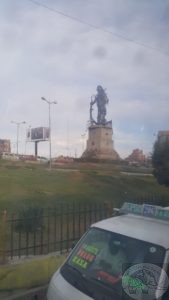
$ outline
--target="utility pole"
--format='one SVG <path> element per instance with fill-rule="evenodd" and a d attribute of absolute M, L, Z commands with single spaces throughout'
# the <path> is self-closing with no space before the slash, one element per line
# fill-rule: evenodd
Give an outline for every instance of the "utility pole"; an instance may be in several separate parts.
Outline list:
<path fill-rule="evenodd" d="M 41 100 L 45 101 L 48 105 L 48 112 L 49 128 L 49 167 L 50 171 L 52 167 L 51 154 L 51 150 L 52 146 L 51 143 L 52 145 L 51 138 L 51 105 L 53 104 L 57 104 L 57 102 L 55 101 L 50 101 L 43 97 L 41 97 Z"/>
<path fill-rule="evenodd" d="M 26 124 L 26 122 L 24 121 L 20 122 L 12 121 L 10 122 L 14 124 L 17 126 L 17 137 L 16 141 L 17 149 L 17 156 L 19 153 L 19 149 L 18 151 L 19 143 L 19 133 L 20 125 L 22 124 Z"/>

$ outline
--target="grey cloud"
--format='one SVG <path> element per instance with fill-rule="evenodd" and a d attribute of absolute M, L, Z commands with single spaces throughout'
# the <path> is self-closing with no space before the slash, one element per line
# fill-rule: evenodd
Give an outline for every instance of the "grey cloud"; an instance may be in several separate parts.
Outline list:
<path fill-rule="evenodd" d="M 139 65 L 145 65 L 143 64 L 148 63 L 148 60 L 146 54 L 142 51 L 140 50 L 139 49 L 135 55 L 134 55 L 133 59 L 134 63 L 138 64 Z"/>
<path fill-rule="evenodd" d="M 107 54 L 106 48 L 102 46 L 98 46 L 100 47 L 96 47 L 93 52 L 94 56 L 99 59 L 102 59 L 106 57 L 106 52 Z"/>
<path fill-rule="evenodd" d="M 160 20 L 166 24 L 169 24 L 169 3 L 168 5 L 163 12 L 161 16 Z"/>

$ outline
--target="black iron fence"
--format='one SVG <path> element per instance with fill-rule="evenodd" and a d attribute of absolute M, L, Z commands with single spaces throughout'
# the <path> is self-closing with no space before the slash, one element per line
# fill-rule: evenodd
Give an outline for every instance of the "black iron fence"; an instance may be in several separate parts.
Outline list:
<path fill-rule="evenodd" d="M 26 256 L 47 254 L 53 252 L 63 253 L 68 251 L 71 247 L 82 235 L 92 223 L 111 216 L 113 211 L 111 203 L 73 204 L 62 203 L 57 205 L 54 209 L 43 210 L 41 209 L 37 210 L 35 214 L 32 213 L 35 211 L 30 212 L 22 217 L 15 215 L 8 216 L 5 211 L 1 216 L 0 239 L 0 254 L 1 260 L 5 261 L 7 259 L 20 258 Z"/>
<path fill-rule="evenodd" d="M 60 253 L 67 252 L 72 246 L 78 240 L 91 224 L 112 215 L 114 205 L 120 207 L 124 201 L 132 202 L 125 198 L 118 205 L 114 202 L 82 203 L 58 203 L 54 209 L 41 209 L 37 207 L 27 208 L 16 215 L 7 214 L 7 212 L 0 213 L 0 263 L 3 263 L 10 259 L 19 258 L 34 255 L 41 255 L 56 252 Z M 168 206 L 168 198 L 163 198 L 159 195 L 142 196 L 131 201 L 137 203 L 147 203 L 157 205 Z"/>

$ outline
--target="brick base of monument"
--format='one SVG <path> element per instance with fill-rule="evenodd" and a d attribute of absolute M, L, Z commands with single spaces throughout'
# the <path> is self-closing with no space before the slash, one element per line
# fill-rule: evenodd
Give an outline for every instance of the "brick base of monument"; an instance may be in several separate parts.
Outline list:
<path fill-rule="evenodd" d="M 118 154 L 114 149 L 113 141 L 112 137 L 113 133 L 113 130 L 111 126 L 95 125 L 91 125 L 88 129 L 88 137 L 86 149 L 83 154 L 81 158 L 91 158 L 110 160 L 119 160 L 120 158 Z"/>

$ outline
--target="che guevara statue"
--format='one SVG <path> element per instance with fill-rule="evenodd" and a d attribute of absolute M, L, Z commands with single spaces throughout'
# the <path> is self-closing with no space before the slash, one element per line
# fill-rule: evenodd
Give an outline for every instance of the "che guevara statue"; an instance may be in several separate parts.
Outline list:
<path fill-rule="evenodd" d="M 91 97 L 90 108 L 90 119 L 91 123 L 94 123 L 98 125 L 105 125 L 107 121 L 106 120 L 106 105 L 108 104 L 109 100 L 105 91 L 101 85 L 98 85 L 97 88 L 97 94 L 95 96 Z M 92 115 L 93 107 L 94 104 L 97 104 L 98 113 L 97 116 L 97 122 L 93 119 Z"/>

